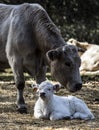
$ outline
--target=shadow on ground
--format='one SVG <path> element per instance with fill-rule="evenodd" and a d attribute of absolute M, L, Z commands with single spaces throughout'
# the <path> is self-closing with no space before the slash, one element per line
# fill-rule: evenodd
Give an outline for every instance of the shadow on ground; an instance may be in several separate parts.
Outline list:
<path fill-rule="evenodd" d="M 82 77 L 83 81 L 83 88 L 79 92 L 73 93 L 72 94 L 84 100 L 87 104 L 95 116 L 95 120 L 90 121 L 78 120 L 62 120 L 56 121 L 42 120 L 38 120 L 34 118 L 33 113 L 33 107 L 37 99 L 37 95 L 32 92 L 32 88 L 30 86 L 31 82 L 32 84 L 33 82 L 30 77 L 26 75 L 26 86 L 24 91 L 24 95 L 26 102 L 28 110 L 28 114 L 19 114 L 16 110 L 16 90 L 15 85 L 13 80 L 13 76 L 11 72 L 9 73 L 10 72 L 6 73 L 0 74 L 0 130 L 58 130 L 99 130 L 99 76 L 89 77 Z M 59 95 L 72 95 L 64 88 L 57 93 Z M 51 80 L 50 74 L 47 74 L 47 78 Z"/>

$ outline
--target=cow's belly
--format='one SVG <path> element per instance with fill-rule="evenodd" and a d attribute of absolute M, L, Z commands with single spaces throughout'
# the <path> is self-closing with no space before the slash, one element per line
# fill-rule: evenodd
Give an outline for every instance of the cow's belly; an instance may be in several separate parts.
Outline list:
<path fill-rule="evenodd" d="M 1 44 L 0 46 L 0 70 L 2 70 L 6 68 L 9 68 L 9 66 L 8 62 L 4 48 L 2 48 Z"/>
<path fill-rule="evenodd" d="M 0 61 L 4 62 L 8 62 L 7 61 L 5 50 L 5 43 L 1 43 L 3 42 L 0 40 Z M 1 40 L 3 38 L 0 37 Z"/>

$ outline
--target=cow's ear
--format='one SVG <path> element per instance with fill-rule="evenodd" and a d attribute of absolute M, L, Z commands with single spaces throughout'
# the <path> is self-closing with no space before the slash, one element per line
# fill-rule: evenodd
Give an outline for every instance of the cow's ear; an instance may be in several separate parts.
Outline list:
<path fill-rule="evenodd" d="M 39 85 L 37 84 L 32 84 L 32 86 L 33 92 L 37 92 Z"/>
<path fill-rule="evenodd" d="M 60 57 L 60 53 L 56 50 L 51 50 L 47 52 L 46 55 L 49 61 L 50 60 L 52 61 L 59 58 Z"/>
<path fill-rule="evenodd" d="M 60 84 L 56 84 L 54 85 L 53 86 L 53 90 L 58 91 L 61 87 L 61 85 Z"/>

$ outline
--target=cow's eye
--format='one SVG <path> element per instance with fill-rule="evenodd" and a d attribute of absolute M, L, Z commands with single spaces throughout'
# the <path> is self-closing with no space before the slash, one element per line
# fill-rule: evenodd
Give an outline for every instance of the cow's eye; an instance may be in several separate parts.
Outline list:
<path fill-rule="evenodd" d="M 68 68 L 69 67 L 72 65 L 68 62 L 65 62 L 65 64 Z"/>

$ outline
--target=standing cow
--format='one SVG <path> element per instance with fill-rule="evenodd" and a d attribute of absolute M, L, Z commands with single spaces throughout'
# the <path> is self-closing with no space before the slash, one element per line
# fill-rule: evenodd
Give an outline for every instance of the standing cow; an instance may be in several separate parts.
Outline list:
<path fill-rule="evenodd" d="M 11 67 L 14 75 L 16 87 L 17 87 L 17 99 L 18 111 L 22 113 L 26 111 L 26 107 L 25 102 L 23 96 L 23 91 L 25 84 L 24 76 L 23 73 L 24 69 L 33 77 L 35 77 L 37 83 L 40 83 L 45 80 L 46 69 L 46 65 L 49 64 L 51 71 L 51 73 L 57 81 L 59 81 L 63 86 L 67 87 L 70 91 L 74 92 L 81 89 L 82 85 L 81 77 L 80 76 L 79 69 L 81 62 L 80 58 L 77 51 L 76 47 L 72 45 L 66 45 L 66 44 L 57 28 L 54 24 L 49 17 L 47 13 L 40 5 L 36 4 L 32 4 L 24 3 L 26 4 L 16 5 L 10 5 L 0 4 L 0 65 L 3 64 L 2 68 L 3 67 L 7 67 L 8 63 Z"/>

